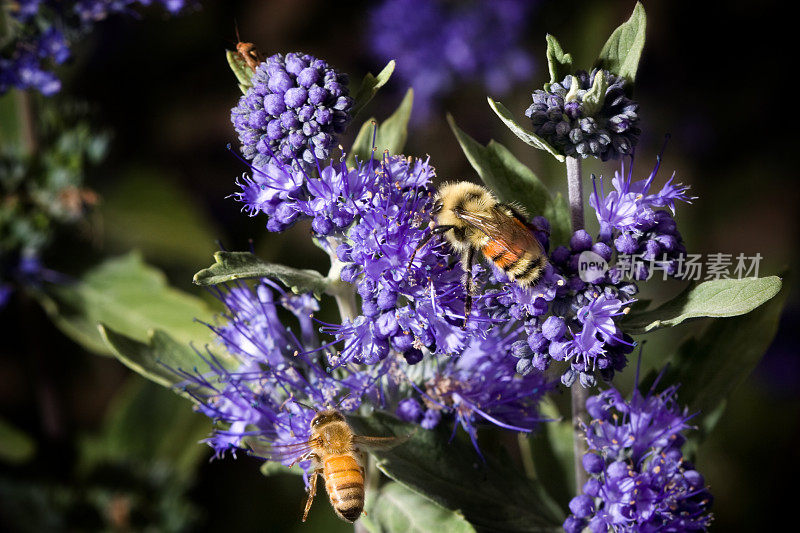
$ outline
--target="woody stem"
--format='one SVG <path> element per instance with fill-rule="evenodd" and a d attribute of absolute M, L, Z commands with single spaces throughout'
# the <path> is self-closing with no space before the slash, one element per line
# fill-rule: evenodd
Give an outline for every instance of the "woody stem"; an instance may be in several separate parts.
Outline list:
<path fill-rule="evenodd" d="M 586 401 L 588 396 L 588 391 L 577 381 L 571 388 L 571 403 L 573 430 L 573 445 L 575 489 L 579 494 L 588 478 L 582 466 L 582 457 L 587 451 L 586 441 L 581 434 L 581 422 L 587 423 Z M 583 193 L 581 166 L 581 160 L 575 157 L 566 157 L 568 189 L 568 194 L 573 232 L 584 228 Z"/>

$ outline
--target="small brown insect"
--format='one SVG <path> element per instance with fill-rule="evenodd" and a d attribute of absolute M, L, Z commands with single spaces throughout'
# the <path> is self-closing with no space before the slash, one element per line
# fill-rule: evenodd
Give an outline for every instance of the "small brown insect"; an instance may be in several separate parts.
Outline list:
<path fill-rule="evenodd" d="M 259 64 L 263 62 L 264 58 L 253 43 L 241 42 L 237 26 L 236 31 L 237 40 L 236 49 L 238 54 L 245 62 L 251 70 L 255 71 Z"/>

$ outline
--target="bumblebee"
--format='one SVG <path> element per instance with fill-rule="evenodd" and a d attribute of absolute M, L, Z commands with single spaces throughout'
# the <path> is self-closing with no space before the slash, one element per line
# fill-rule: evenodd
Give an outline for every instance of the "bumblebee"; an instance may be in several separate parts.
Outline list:
<path fill-rule="evenodd" d="M 442 234 L 454 250 L 462 255 L 461 264 L 465 273 L 464 285 L 466 294 L 464 327 L 471 312 L 473 291 L 472 268 L 476 253 L 480 253 L 505 273 L 511 281 L 523 287 L 535 286 L 548 263 L 543 247 L 534 234 L 535 226 L 529 223 L 526 214 L 522 208 L 498 201 L 488 189 L 474 183 L 462 181 L 444 184 L 438 191 L 435 197 L 429 234 L 420 242 L 409 263 L 413 262 L 414 255 L 435 235 Z"/>

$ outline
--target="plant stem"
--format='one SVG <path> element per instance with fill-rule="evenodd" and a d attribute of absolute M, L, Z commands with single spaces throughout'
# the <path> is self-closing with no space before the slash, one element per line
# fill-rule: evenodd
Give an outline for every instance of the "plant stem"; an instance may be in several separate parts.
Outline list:
<path fill-rule="evenodd" d="M 30 156 L 36 152 L 38 147 L 36 132 L 36 121 L 33 107 L 34 105 L 33 99 L 28 91 L 19 91 L 14 91 L 14 95 L 17 105 L 19 125 L 19 141 L 24 154 Z"/>
<path fill-rule="evenodd" d="M 580 158 L 570 157 L 566 158 L 568 189 L 568 195 L 573 232 L 584 228 L 583 193 L 581 162 Z"/>
<path fill-rule="evenodd" d="M 580 422 L 587 423 L 586 401 L 589 393 L 577 380 L 571 388 L 571 399 L 573 434 L 573 447 L 575 487 L 579 494 L 588 477 L 582 466 L 582 457 L 588 450 L 585 439 L 581 435 L 581 426 Z M 573 157 L 567 157 L 566 160 L 569 203 L 573 232 L 584 228 L 583 195 L 581 164 L 580 159 Z"/>
<path fill-rule="evenodd" d="M 340 277 L 342 269 L 346 264 L 341 262 L 336 255 L 336 249 L 340 242 L 334 238 L 328 238 L 327 243 L 329 248 L 328 252 L 331 262 L 331 266 L 327 277 L 331 282 L 326 293 L 334 297 L 337 303 L 341 321 L 352 320 L 359 314 L 353 285 L 342 281 Z"/>

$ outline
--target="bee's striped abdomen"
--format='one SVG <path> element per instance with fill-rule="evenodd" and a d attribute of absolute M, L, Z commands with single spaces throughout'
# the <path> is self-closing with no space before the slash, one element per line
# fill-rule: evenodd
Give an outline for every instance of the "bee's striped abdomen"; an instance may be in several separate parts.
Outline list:
<path fill-rule="evenodd" d="M 525 258 L 525 260 L 520 262 L 511 273 L 517 283 L 523 286 L 533 286 L 539 281 L 546 265 L 546 261 L 544 256 L 540 255 L 534 258 Z"/>
<path fill-rule="evenodd" d="M 364 480 L 362 468 L 352 455 L 335 455 L 327 458 L 323 466 L 323 473 L 327 491 L 335 511 L 343 518 L 351 522 L 355 521 L 361 514 L 364 504 Z"/>

